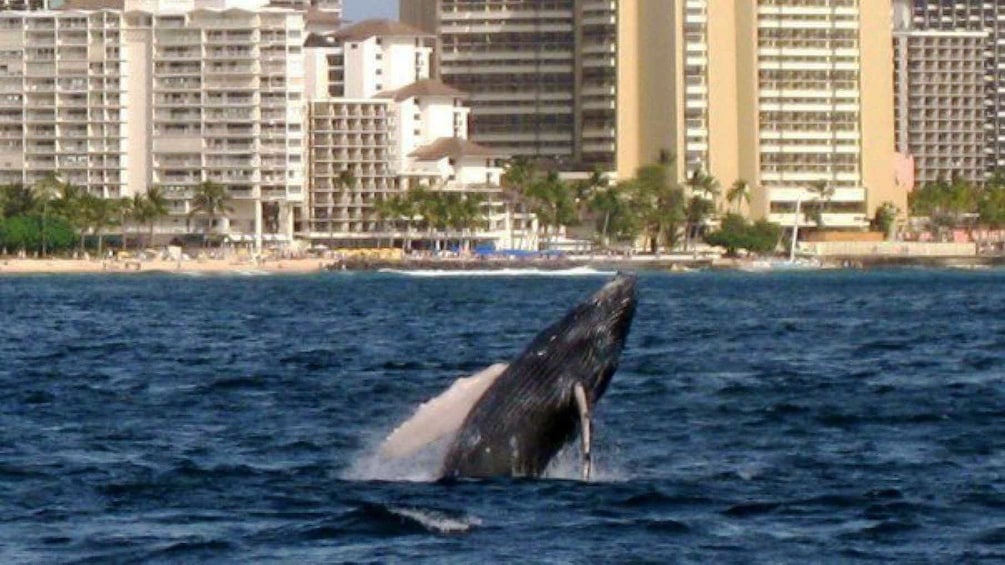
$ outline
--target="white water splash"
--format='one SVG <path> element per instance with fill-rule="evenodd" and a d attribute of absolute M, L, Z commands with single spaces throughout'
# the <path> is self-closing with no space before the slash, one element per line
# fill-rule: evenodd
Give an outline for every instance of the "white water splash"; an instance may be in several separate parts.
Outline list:
<path fill-rule="evenodd" d="M 453 437 L 446 437 L 429 445 L 409 456 L 400 458 L 389 458 L 381 454 L 380 449 L 384 442 L 384 437 L 375 435 L 368 440 L 366 446 L 358 455 L 350 466 L 342 473 L 341 478 L 345 480 L 356 481 L 421 482 L 432 482 L 439 479 L 446 452 Z"/>
<path fill-rule="evenodd" d="M 391 513 L 414 521 L 430 531 L 443 534 L 456 534 L 468 532 L 474 527 L 480 526 L 484 523 L 479 517 L 465 515 L 457 517 L 453 517 L 441 512 L 426 509 L 397 507 L 391 506 L 387 508 Z"/>
<path fill-rule="evenodd" d="M 544 479 L 582 481 L 582 460 L 578 439 L 569 443 L 552 459 L 543 475 Z M 627 470 L 617 465 L 617 458 L 613 458 L 603 449 L 598 450 L 596 442 L 593 446 L 593 457 L 590 483 L 618 483 L 630 480 L 630 475 Z"/>
<path fill-rule="evenodd" d="M 454 436 L 445 437 L 410 456 L 392 460 L 380 454 L 380 448 L 384 441 L 384 437 L 374 435 L 349 467 L 341 475 L 342 480 L 357 481 L 419 482 L 433 482 L 440 479 L 443 463 Z M 552 459 L 542 478 L 548 480 L 582 481 L 582 463 L 578 441 L 571 441 Z M 629 481 L 632 475 L 618 463 L 621 459 L 613 452 L 594 444 L 592 473 L 589 483 L 617 483 Z"/>

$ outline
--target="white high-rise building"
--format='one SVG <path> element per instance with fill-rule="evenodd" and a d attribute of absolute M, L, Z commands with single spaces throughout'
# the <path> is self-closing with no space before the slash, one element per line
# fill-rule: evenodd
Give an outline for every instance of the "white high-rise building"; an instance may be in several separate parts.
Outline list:
<path fill-rule="evenodd" d="M 263 231 L 276 232 L 265 239 L 289 240 L 293 232 L 294 208 L 304 200 L 305 169 L 304 96 L 305 77 L 303 60 L 304 22 L 302 14 L 290 10 L 260 7 L 251 2 L 211 3 L 217 7 L 175 11 L 166 2 L 151 12 L 127 12 L 127 26 L 137 41 L 129 46 L 137 51 L 136 63 L 149 57 L 153 64 L 143 72 L 138 65 L 130 80 L 136 89 L 149 88 L 149 96 L 129 96 L 135 105 L 149 99 L 152 127 L 146 128 L 150 158 L 148 177 L 151 183 L 166 187 L 178 213 L 171 227 L 177 231 L 188 229 L 193 191 L 202 181 L 212 181 L 226 186 L 235 212 L 208 227 L 209 218 L 195 216 L 199 233 L 210 228 L 237 241 L 249 241 Z"/>
<path fill-rule="evenodd" d="M 164 188 L 171 202 L 171 217 L 156 231 L 164 238 L 201 232 L 260 245 L 263 229 L 267 239 L 288 241 L 294 232 L 295 211 L 304 200 L 305 172 L 303 13 L 270 7 L 253 0 L 127 0 L 124 4 L 106 0 L 68 0 L 61 11 L 0 12 L 0 182 L 34 183 L 51 173 L 104 198 L 141 194 L 154 184 Z M 232 211 L 215 220 L 192 212 L 193 191 L 206 180 L 226 186 Z"/>
<path fill-rule="evenodd" d="M 31 185 L 50 175 L 58 175 L 96 195 L 107 197 L 127 196 L 145 189 L 145 181 L 132 165 L 145 158 L 130 149 L 127 131 L 128 99 L 127 43 L 122 13 L 99 11 L 77 11 L 57 12 L 0 12 L 0 184 L 21 183 Z"/>

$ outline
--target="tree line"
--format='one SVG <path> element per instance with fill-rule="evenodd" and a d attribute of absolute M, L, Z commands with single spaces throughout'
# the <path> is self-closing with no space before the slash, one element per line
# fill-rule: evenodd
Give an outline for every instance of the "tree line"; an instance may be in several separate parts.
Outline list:
<path fill-rule="evenodd" d="M 694 171 L 683 184 L 677 183 L 674 176 L 675 159 L 669 152 L 662 152 L 656 162 L 639 168 L 632 178 L 612 184 L 600 171 L 594 172 L 587 180 L 565 182 L 554 172 L 544 171 L 531 160 L 520 158 L 513 159 L 506 168 L 502 182 L 510 201 L 520 203 L 537 216 L 545 239 L 557 233 L 559 227 L 593 221 L 599 245 L 605 247 L 619 244 L 632 245 L 643 239 L 648 250 L 655 253 L 662 249 L 672 250 L 681 246 L 686 250 L 693 248 L 695 242 L 702 239 L 714 245 L 722 245 L 729 250 L 744 249 L 762 253 L 773 251 L 780 237 L 781 229 L 765 221 L 751 223 L 740 214 L 743 203 L 750 203 L 750 188 L 747 182 L 738 179 L 727 190 L 724 197 L 729 210 L 718 210 L 716 202 L 722 193 L 722 187 L 715 177 L 700 169 Z M 712 232 L 707 231 L 708 219 L 726 212 L 722 229 Z"/>
<path fill-rule="evenodd" d="M 169 204 L 164 190 L 158 186 L 150 186 L 146 193 L 120 198 L 103 198 L 68 182 L 62 181 L 53 174 L 32 185 L 18 183 L 0 186 L 0 251 L 45 256 L 53 253 L 62 254 L 73 252 L 84 253 L 88 239 L 92 240 L 90 247 L 100 254 L 104 253 L 105 237 L 110 234 L 119 234 L 124 245 L 127 229 L 131 227 L 138 231 L 145 227 L 145 234 L 138 238 L 137 245 L 149 246 L 153 240 L 155 225 L 169 214 Z M 198 186 L 193 195 L 190 215 L 200 214 L 215 218 L 229 210 L 225 203 L 226 191 L 221 185 L 208 181 Z"/>
<path fill-rule="evenodd" d="M 481 195 L 467 193 L 434 191 L 423 184 L 405 193 L 389 197 L 375 203 L 375 210 L 379 218 L 393 231 L 405 233 L 402 244 L 405 249 L 410 248 L 413 229 L 425 231 L 428 240 L 439 250 L 443 242 L 439 235 L 450 230 L 457 232 L 462 240 L 488 221 L 482 208 L 487 199 Z"/>
<path fill-rule="evenodd" d="M 911 193 L 908 199 L 911 215 L 917 218 L 927 218 L 921 228 L 937 239 L 943 239 L 952 229 L 964 229 L 971 233 L 979 228 L 994 230 L 1005 229 L 1005 171 L 997 170 L 985 183 L 982 188 L 956 175 L 950 180 L 941 180 L 925 184 Z"/>

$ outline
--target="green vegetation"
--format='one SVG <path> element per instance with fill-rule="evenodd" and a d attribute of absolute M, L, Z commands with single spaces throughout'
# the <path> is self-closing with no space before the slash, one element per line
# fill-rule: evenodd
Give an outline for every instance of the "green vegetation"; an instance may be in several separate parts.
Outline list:
<path fill-rule="evenodd" d="M 606 247 L 618 243 L 633 245 L 642 239 L 650 252 L 674 249 L 683 244 L 685 250 L 702 237 L 710 220 L 718 214 L 716 202 L 721 193 L 721 185 L 715 177 L 700 169 L 693 171 L 683 185 L 674 181 L 676 162 L 673 154 L 663 151 L 655 163 L 638 168 L 634 177 L 612 184 L 599 172 L 595 171 L 588 179 L 572 184 L 564 182 L 555 174 L 542 172 L 532 161 L 522 158 L 511 160 L 503 177 L 503 185 L 514 208 L 521 205 L 538 216 L 545 240 L 558 226 L 593 220 L 599 245 Z M 772 250 L 778 239 L 778 227 L 763 222 L 749 225 L 742 235 L 742 244 L 737 249 Z M 746 181 L 736 180 L 726 194 L 726 199 L 737 215 L 744 202 L 750 203 L 750 187 Z"/>
<path fill-rule="evenodd" d="M 709 244 L 725 248 L 728 256 L 736 256 L 741 249 L 752 253 L 761 254 L 773 253 L 778 245 L 782 230 L 779 225 L 762 220 L 752 223 L 738 214 L 730 213 L 723 218 L 721 226 L 717 231 L 707 234 L 704 239 Z"/>
<path fill-rule="evenodd" d="M 31 215 L 19 215 L 0 220 L 0 249 L 5 249 L 10 252 L 23 251 L 28 254 L 43 253 L 43 248 L 50 252 L 63 252 L 72 250 L 78 239 L 74 229 L 64 219 L 55 217 L 49 218 L 44 224 L 41 216 Z"/>
<path fill-rule="evenodd" d="M 946 236 L 947 231 L 954 229 L 965 229 L 971 232 L 977 228 L 998 229 L 1005 228 L 1005 171 L 997 171 L 986 183 L 983 187 L 978 187 L 959 177 L 954 178 L 948 182 L 942 180 L 926 184 L 909 194 L 909 208 L 912 216 L 927 218 L 924 229 L 937 239 L 941 239 Z"/>
<path fill-rule="evenodd" d="M 204 234 L 204 245 L 208 243 L 210 234 L 218 219 L 234 212 L 233 208 L 226 204 L 228 196 L 226 188 L 222 185 L 208 180 L 198 185 L 192 198 L 189 217 L 200 215 L 207 217 L 207 222 Z"/>
<path fill-rule="evenodd" d="M 150 187 L 146 193 L 129 198 L 110 199 L 89 193 L 51 174 L 30 188 L 19 183 L 0 187 L 0 222 L 3 226 L 0 236 L 0 249 L 10 253 L 22 252 L 44 256 L 55 253 L 83 252 L 89 238 L 93 238 L 94 249 L 100 254 L 104 251 L 105 236 L 118 235 L 124 244 L 128 225 L 149 227 L 148 245 L 152 239 L 154 224 L 168 214 L 167 201 L 160 187 Z"/>
<path fill-rule="evenodd" d="M 877 208 L 872 224 L 874 229 L 888 236 L 891 232 L 895 224 L 900 211 L 892 202 L 885 202 Z"/>
<path fill-rule="evenodd" d="M 444 192 L 434 191 L 425 186 L 419 186 L 404 194 L 384 199 L 376 204 L 376 210 L 382 221 L 394 231 L 404 231 L 406 235 L 403 242 L 403 247 L 407 248 L 411 239 L 411 230 L 413 226 L 426 231 L 437 249 L 441 249 L 441 242 L 435 234 L 451 230 L 461 235 L 461 241 L 485 221 L 482 207 L 485 200 L 481 196 L 454 192 Z"/>

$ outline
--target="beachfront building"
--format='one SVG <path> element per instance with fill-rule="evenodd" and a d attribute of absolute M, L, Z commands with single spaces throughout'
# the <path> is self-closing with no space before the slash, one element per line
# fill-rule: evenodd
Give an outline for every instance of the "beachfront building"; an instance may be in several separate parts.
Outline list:
<path fill-rule="evenodd" d="M 978 32 L 986 34 L 982 62 L 984 70 L 985 110 L 985 164 L 989 172 L 1005 166 L 1005 81 L 1001 79 L 1005 66 L 1005 3 L 998 1 L 970 0 L 896 0 L 896 7 L 902 21 L 908 22 L 912 29 L 918 31 L 967 32 Z"/>
<path fill-rule="evenodd" d="M 509 154 L 546 158 L 569 170 L 615 169 L 617 156 L 617 119 L 618 25 L 620 1 L 513 1 L 402 0 L 401 18 L 438 36 L 441 48 L 437 68 L 443 81 L 470 94 L 472 111 L 471 136 L 474 141 Z"/>
<path fill-rule="evenodd" d="M 750 188 L 749 214 L 756 218 L 766 218 L 787 227 L 795 225 L 833 229 L 865 229 L 876 209 L 886 201 L 906 210 L 906 191 L 894 184 L 893 83 L 890 0 L 737 0 L 733 1 L 683 0 L 673 2 L 671 15 L 664 17 L 669 34 L 664 62 L 668 112 L 660 126 L 668 137 L 664 144 L 678 159 L 678 176 L 683 182 L 697 170 L 712 174 L 725 188 L 742 179 Z M 821 227 L 803 212 L 817 200 L 826 200 Z"/>
<path fill-rule="evenodd" d="M 483 199 L 484 222 L 467 234 L 469 241 L 491 243 L 507 248 L 513 246 L 511 234 L 524 231 L 513 225 L 515 215 L 507 213 L 500 186 L 503 153 L 467 140 L 469 108 L 466 94 L 441 82 L 432 75 L 433 37 L 403 23 L 372 19 L 328 35 L 312 34 L 306 42 L 307 91 L 309 99 L 310 219 L 304 237 L 333 245 L 375 246 L 381 243 L 403 243 L 406 238 L 417 242 L 437 234 L 406 234 L 397 218 L 388 218 L 379 204 L 421 186 L 436 192 L 451 192 Z"/>
<path fill-rule="evenodd" d="M 128 75 L 126 68 L 128 45 L 122 12 L 108 11 L 11 11 L 0 13 L 0 184 L 22 183 L 30 186 L 49 176 L 56 175 L 96 195 L 112 198 L 130 195 L 146 186 L 143 177 L 129 166 L 133 160 L 146 158 L 129 149 L 127 114 Z"/>
<path fill-rule="evenodd" d="M 138 38 L 137 53 L 131 82 L 137 86 L 129 95 L 135 107 L 149 99 L 152 126 L 146 130 L 150 159 L 147 177 L 150 183 L 164 187 L 174 204 L 171 231 L 213 232 L 232 241 L 261 243 L 261 239 L 289 243 L 305 194 L 304 67 L 303 61 L 304 21 L 302 14 L 285 9 L 267 8 L 246 0 L 203 7 L 197 4 L 180 10 L 161 5 L 126 14 L 130 33 Z M 189 220 L 195 188 L 204 181 L 212 181 L 226 187 L 234 213 L 215 219 L 198 214 Z M 146 77 L 139 67 L 147 53 L 153 62 Z M 150 97 L 136 95 L 142 88 L 149 88 Z"/>
<path fill-rule="evenodd" d="M 915 182 L 920 185 L 959 178 L 978 184 L 982 184 L 987 173 L 985 131 L 985 109 L 986 91 L 984 61 L 987 33 L 982 31 L 913 30 L 909 19 L 894 35 L 896 140 L 898 152 L 913 157 Z"/>
<path fill-rule="evenodd" d="M 279 8 L 287 8 L 303 12 L 312 12 L 325 13 L 341 20 L 343 12 L 343 4 L 342 0 L 269 0 L 268 6 Z"/>
<path fill-rule="evenodd" d="M 788 225 L 809 221 L 794 214 L 799 204 L 819 198 L 809 187 L 826 185 L 829 202 L 823 221 L 830 228 L 864 228 L 875 209 L 887 200 L 906 210 L 906 194 L 894 184 L 893 66 L 890 0 L 558 0 L 547 2 L 524 0 L 400 0 L 402 18 L 437 35 L 443 48 L 437 64 L 444 82 L 471 93 L 472 140 L 513 154 L 554 158 L 568 169 L 600 167 L 624 179 L 666 150 L 677 158 L 676 175 L 682 183 L 696 171 L 712 173 L 725 187 L 742 178 L 751 188 L 750 214 Z"/>
<path fill-rule="evenodd" d="M 290 241 L 299 208 L 304 199 L 305 169 L 303 15 L 287 9 L 269 8 L 253 0 L 128 0 L 124 3 L 105 0 L 67 0 L 59 11 L 0 12 L 0 182 L 22 182 L 30 185 L 51 174 L 106 198 L 129 197 L 157 184 L 168 194 L 171 216 L 155 230 L 162 240 L 196 234 L 260 245 L 265 240 Z M 232 211 L 215 218 L 192 213 L 195 188 L 206 180 L 225 186 Z"/>

